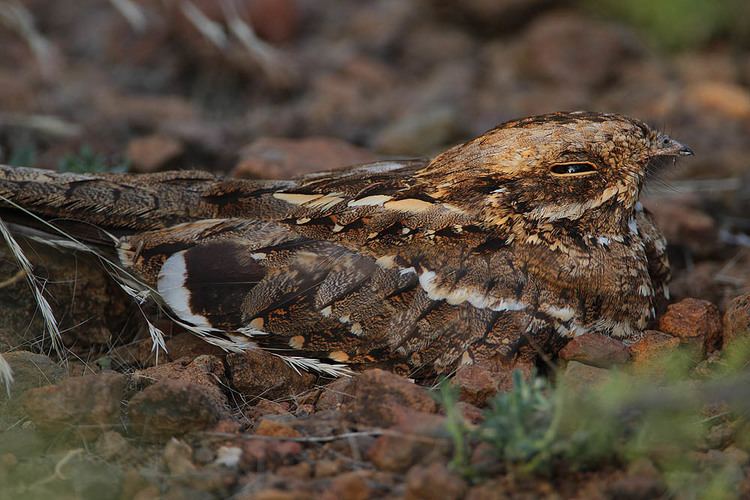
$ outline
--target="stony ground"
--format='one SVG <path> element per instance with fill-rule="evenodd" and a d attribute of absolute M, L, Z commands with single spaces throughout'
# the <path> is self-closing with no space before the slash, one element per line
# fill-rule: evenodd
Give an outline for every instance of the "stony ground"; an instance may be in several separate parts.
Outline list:
<path fill-rule="evenodd" d="M 96 262 L 43 248 L 27 247 L 63 327 L 68 356 L 62 360 L 43 339 L 41 320 L 23 277 L 4 248 L 0 262 L 0 344 L 17 376 L 8 398 L 0 394 L 0 498 L 237 498 L 242 499 L 359 498 L 730 498 L 750 495 L 750 434 L 745 419 L 749 397 L 738 353 L 750 330 L 748 208 L 750 149 L 750 52 L 730 38 L 715 38 L 676 52 L 665 52 L 636 29 L 556 0 L 481 1 L 397 0 L 350 2 L 331 0 L 242 0 L 236 13 L 214 1 L 54 2 L 27 0 L 0 4 L 0 162 L 85 172 L 124 168 L 140 172 L 192 167 L 247 177 L 281 177 L 386 157 L 428 155 L 512 117 L 564 109 L 616 110 L 657 124 L 696 150 L 696 157 L 659 171 L 645 197 L 669 241 L 674 272 L 671 306 L 644 336 L 629 344 L 588 334 L 573 341 L 544 369 L 548 377 L 578 395 L 616 395 L 616 390 L 595 391 L 626 376 L 639 395 L 607 425 L 630 429 L 634 415 L 650 415 L 668 404 L 701 421 L 701 432 L 685 447 L 666 441 L 584 464 L 554 449 L 546 469 L 527 470 L 484 431 L 497 429 L 506 404 L 529 396 L 512 390 L 511 373 L 494 373 L 481 366 L 464 367 L 451 379 L 460 400 L 450 405 L 439 391 L 377 369 L 335 381 L 297 372 L 263 353 L 225 354 L 156 318 L 167 335 L 167 354 L 153 352 L 140 310 L 106 278 Z M 675 448 L 698 470 L 721 473 L 675 475 Z M 644 418 L 616 442 L 638 443 Z M 568 414 L 586 419 L 587 402 Z M 689 352 L 679 369 L 668 359 Z M 520 448 L 539 445 L 524 434 Z M 716 377 L 730 364 L 734 370 L 729 378 Z M 689 406 L 678 396 L 696 396 Z"/>

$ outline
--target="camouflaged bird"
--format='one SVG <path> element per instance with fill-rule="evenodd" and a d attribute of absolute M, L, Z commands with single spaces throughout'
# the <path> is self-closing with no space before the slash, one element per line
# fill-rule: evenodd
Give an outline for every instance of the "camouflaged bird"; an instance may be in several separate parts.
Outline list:
<path fill-rule="evenodd" d="M 450 372 L 460 364 L 483 362 L 505 363 L 541 352 L 553 355 L 568 339 L 589 331 L 629 339 L 646 327 L 667 290 L 669 272 L 664 239 L 638 200 L 647 170 L 655 159 L 693 154 L 690 149 L 639 121 L 615 114 L 578 112 L 551 114 L 507 122 L 428 161 L 385 161 L 282 181 L 223 179 L 206 173 L 183 171 L 143 175 L 115 174 L 59 174 L 41 170 L 1 167 L 0 194 L 6 201 L 0 215 L 16 229 L 31 225 L 19 206 L 91 244 L 115 245 L 118 263 L 154 290 L 176 318 L 208 335 L 249 336 L 254 344 L 277 354 L 352 366 L 383 366 L 416 376 Z"/>

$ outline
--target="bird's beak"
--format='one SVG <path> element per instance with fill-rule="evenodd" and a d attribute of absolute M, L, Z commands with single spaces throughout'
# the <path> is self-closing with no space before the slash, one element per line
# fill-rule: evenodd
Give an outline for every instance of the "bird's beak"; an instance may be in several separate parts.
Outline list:
<path fill-rule="evenodd" d="M 661 136 L 654 147 L 653 156 L 690 156 L 694 155 L 693 150 L 687 146 L 667 136 Z"/>

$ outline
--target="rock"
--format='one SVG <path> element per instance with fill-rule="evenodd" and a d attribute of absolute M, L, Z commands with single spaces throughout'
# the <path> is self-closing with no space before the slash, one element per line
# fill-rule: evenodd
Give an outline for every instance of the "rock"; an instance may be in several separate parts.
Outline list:
<path fill-rule="evenodd" d="M 672 353 L 680 346 L 680 339 L 655 330 L 648 330 L 643 332 L 643 336 L 629 346 L 632 358 L 632 368 L 637 372 L 657 369 L 660 360 Z"/>
<path fill-rule="evenodd" d="M 216 424 L 225 414 L 226 410 L 216 405 L 214 392 L 208 388 L 185 381 L 168 379 L 153 384 L 134 396 L 129 402 L 128 409 L 132 430 L 147 440 L 161 441 L 190 432 L 204 430 Z"/>
<path fill-rule="evenodd" d="M 166 342 L 168 356 L 172 361 L 185 357 L 192 359 L 202 355 L 222 356 L 226 353 L 219 347 L 206 342 L 199 337 L 189 332 L 181 332 L 174 336 L 167 339 Z"/>
<path fill-rule="evenodd" d="M 727 307 L 722 319 L 723 333 L 723 347 L 725 348 L 735 342 L 740 341 L 746 342 L 750 340 L 750 293 L 733 298 Z"/>
<path fill-rule="evenodd" d="M 154 352 L 152 338 L 140 338 L 124 345 L 116 346 L 109 352 L 107 357 L 117 370 L 135 367 L 147 367 L 155 365 L 157 360 L 156 352 Z M 163 352 L 159 352 L 159 359 L 163 360 Z"/>
<path fill-rule="evenodd" d="M 24 410 L 38 428 L 46 432 L 57 433 L 66 428 L 75 427 L 76 431 L 90 438 L 110 429 L 121 427 L 120 408 L 127 379 L 124 375 L 112 372 L 104 372 L 99 374 L 67 378 L 58 384 L 32 389 L 23 394 L 21 402 Z"/>
<path fill-rule="evenodd" d="M 451 381 L 452 384 L 458 387 L 460 400 L 480 407 L 486 406 L 488 400 L 497 393 L 498 388 L 496 375 L 484 366 L 478 365 L 464 365 L 459 367 L 455 375 Z"/>
<path fill-rule="evenodd" d="M 372 473 L 366 470 L 360 470 L 341 474 L 332 479 L 328 487 L 323 493 L 321 497 L 324 500 L 366 500 L 373 497 L 374 492 L 368 481 Z"/>
<path fill-rule="evenodd" d="M 621 342 L 611 337 L 593 333 L 586 333 L 572 339 L 559 353 L 559 357 L 566 361 L 574 361 L 601 368 L 608 368 L 616 365 L 620 365 L 630 361 L 630 353 L 627 347 Z"/>
<path fill-rule="evenodd" d="M 564 383 L 569 387 L 576 391 L 585 391 L 608 381 L 611 374 L 609 370 L 585 364 L 575 361 L 569 361 L 566 367 L 563 376 Z"/>
<path fill-rule="evenodd" d="M 665 485 L 658 470 L 649 459 L 640 459 L 629 465 L 626 474 L 622 477 L 614 481 L 606 487 L 606 492 L 609 498 L 626 500 L 630 499 L 653 498 L 661 498 L 664 493 Z"/>
<path fill-rule="evenodd" d="M 595 23 L 590 19 L 576 14 L 558 11 L 537 18 L 529 27 L 524 36 L 522 53 L 520 61 L 523 71 L 541 80 L 556 83 L 559 87 L 580 88 L 593 88 L 604 84 L 616 78 L 625 61 L 631 58 L 640 51 L 636 37 L 618 26 Z M 581 37 L 580 33 L 586 33 L 586 37 Z"/>
<path fill-rule="evenodd" d="M 184 153 L 184 148 L 180 142 L 172 138 L 160 135 L 152 135 L 133 139 L 128 143 L 126 156 L 132 164 L 132 170 L 136 172 L 145 173 L 155 172 L 166 168 L 172 161 L 176 159 Z"/>
<path fill-rule="evenodd" d="M 354 377 L 351 384 L 351 392 L 353 399 L 344 405 L 343 410 L 347 417 L 359 423 L 381 427 L 387 427 L 407 418 L 410 412 L 419 412 L 434 413 L 437 409 L 437 404 L 425 389 L 404 378 L 393 373 L 378 369 L 370 369 Z"/>
<path fill-rule="evenodd" d="M 128 313 L 133 302 L 107 275 L 101 264 L 93 256 L 72 252 L 62 252 L 49 246 L 35 244 L 27 246 L 22 240 L 24 251 L 32 259 L 36 275 L 46 279 L 45 293 L 54 298 L 54 311 L 59 323 L 63 343 L 88 357 L 88 352 L 100 352 L 109 349 L 113 343 L 112 332 L 116 331 L 123 340 L 131 338 L 137 326 L 134 321 L 127 322 Z M 40 333 L 45 331 L 37 303 L 22 275 L 16 275 L 18 270 L 14 260 L 5 246 L 0 244 L 0 275 L 14 277 L 0 289 L 0 343 L 0 349 L 9 351 L 11 346 L 27 345 L 33 338 L 32 332 Z M 49 342 L 45 340 L 43 349 L 49 348 Z"/>
<path fill-rule="evenodd" d="M 106 461 L 110 461 L 116 458 L 124 456 L 130 452 L 131 448 L 128 442 L 120 433 L 113 431 L 107 431 L 102 433 L 94 444 L 94 452 Z"/>
<path fill-rule="evenodd" d="M 452 449 L 451 444 L 445 437 L 445 417 L 437 415 L 412 412 L 409 419 L 406 419 L 392 429 L 395 433 L 387 433 L 378 437 L 368 449 L 367 454 L 370 461 L 379 469 L 390 472 L 403 473 L 415 464 L 426 464 L 445 461 Z"/>
<path fill-rule="evenodd" d="M 238 445 L 242 450 L 239 467 L 243 470 L 274 470 L 282 465 L 291 465 L 297 462 L 297 457 L 303 452 L 303 446 L 301 443 L 288 441 L 268 441 L 244 440 Z"/>
<path fill-rule="evenodd" d="M 323 459 L 321 460 L 317 460 L 314 465 L 314 470 L 313 474 L 315 478 L 322 478 L 334 476 L 340 472 L 343 466 L 342 462 L 339 460 L 331 460 Z"/>
<path fill-rule="evenodd" d="M 174 362 L 163 364 L 137 371 L 133 375 L 134 381 L 142 385 L 149 385 L 155 382 L 167 380 L 176 380 L 202 387 L 206 395 L 210 396 L 216 408 L 224 409 L 228 408 L 228 401 L 221 387 L 221 383 L 225 373 L 224 365 L 221 359 L 215 356 L 207 355 L 202 355 L 193 359 L 183 358 Z"/>
<path fill-rule="evenodd" d="M 430 500 L 438 498 L 446 500 L 461 499 L 468 489 L 467 483 L 454 472 L 450 470 L 443 464 L 436 463 L 429 466 L 415 466 L 408 473 L 406 477 L 406 491 L 404 495 L 404 500 Z"/>
<path fill-rule="evenodd" d="M 236 446 L 221 446 L 216 450 L 215 457 L 211 450 L 205 447 L 200 448 L 196 453 L 196 461 L 201 464 L 208 464 L 211 460 L 216 465 L 218 465 L 233 469 L 237 468 L 242 455 L 242 449 Z"/>
<path fill-rule="evenodd" d="M 721 341 L 722 327 L 722 319 L 718 309 L 713 303 L 701 299 L 687 298 L 677 303 L 669 305 L 666 312 L 658 321 L 659 331 L 678 337 L 682 343 L 699 343 L 705 352 L 711 352 L 720 346 Z"/>
<path fill-rule="evenodd" d="M 385 434 L 377 438 L 367 452 L 368 459 L 380 470 L 398 473 L 403 473 L 415 464 L 422 463 L 429 463 L 443 461 L 450 451 L 451 445 L 447 440 L 440 440 L 435 435 L 425 434 L 404 435 L 400 436 Z"/>
<path fill-rule="evenodd" d="M 265 399 L 261 399 L 255 404 L 245 409 L 244 413 L 247 418 L 254 419 L 259 419 L 262 417 L 270 415 L 290 415 L 290 402 L 278 402 Z"/>
<path fill-rule="evenodd" d="M 513 378 L 514 372 L 519 371 L 523 379 L 528 381 L 533 377 L 536 372 L 536 368 L 533 361 L 528 359 L 516 359 L 508 366 L 504 366 L 504 365 L 492 367 L 492 372 L 496 373 L 498 384 L 498 392 L 508 392 L 512 390 L 514 385 Z"/>
<path fill-rule="evenodd" d="M 229 371 L 229 377 L 234 388 L 245 396 L 254 397 L 261 396 L 267 399 L 278 399 L 291 396 L 298 396 L 309 389 L 316 383 L 317 377 L 309 372 L 297 372 L 281 359 L 262 350 L 249 350 L 242 353 L 231 353 L 227 355 L 226 361 Z"/>
<path fill-rule="evenodd" d="M 63 379 L 66 371 L 47 356 L 26 351 L 15 351 L 1 354 L 12 368 L 14 381 L 10 388 L 10 399 L 5 390 L 0 390 L 0 407 L 7 411 L 14 411 L 17 407 L 17 398 L 27 390 L 57 383 Z M 2 402 L 11 403 L 11 407 L 3 408 Z"/>
<path fill-rule="evenodd" d="M 273 437 L 293 437 L 291 438 L 301 437 L 301 434 L 297 430 L 281 421 L 270 418 L 262 418 L 255 429 L 255 434 L 257 435 Z"/>
<path fill-rule="evenodd" d="M 515 487 L 507 484 L 508 482 L 502 479 L 490 479 L 472 487 L 468 492 L 466 496 L 466 500 L 504 500 L 512 497 L 517 492 Z M 528 495 L 528 498 L 543 498 L 540 496 Z"/>
<path fill-rule="evenodd" d="M 313 137 L 302 139 L 294 139 L 261 137 L 241 150 L 239 162 L 232 172 L 232 176 L 242 178 L 287 179 L 298 175 L 325 170 L 331 170 L 361 163 L 373 162 L 378 158 L 366 149 L 359 148 L 339 139 L 327 137 Z"/>
<path fill-rule="evenodd" d="M 482 409 L 467 402 L 460 401 L 456 404 L 461 414 L 466 421 L 472 424 L 477 424 L 481 422 L 484 418 L 482 411 Z"/>
<path fill-rule="evenodd" d="M 164 447 L 163 456 L 164 462 L 171 474 L 176 475 L 180 475 L 195 471 L 196 467 L 192 461 L 193 449 L 186 443 L 177 439 L 171 438 Z"/>
<path fill-rule="evenodd" d="M 349 377 L 342 377 L 324 386 L 324 387 L 318 399 L 315 404 L 316 411 L 333 410 L 339 410 L 343 404 L 352 399 L 351 387 L 352 379 Z"/>
<path fill-rule="evenodd" d="M 279 476 L 303 480 L 311 477 L 312 473 L 312 467 L 310 463 L 306 462 L 302 462 L 292 465 L 285 466 L 281 466 L 274 472 Z"/>

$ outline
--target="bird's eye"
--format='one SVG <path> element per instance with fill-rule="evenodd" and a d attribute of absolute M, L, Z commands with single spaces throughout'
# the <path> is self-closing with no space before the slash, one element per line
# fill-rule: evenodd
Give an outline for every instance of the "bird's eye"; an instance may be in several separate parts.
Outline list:
<path fill-rule="evenodd" d="M 577 162 L 573 163 L 565 163 L 557 164 L 551 167 L 551 172 L 556 175 L 574 176 L 591 174 L 596 173 L 596 168 L 592 163 L 584 162 Z"/>

